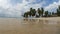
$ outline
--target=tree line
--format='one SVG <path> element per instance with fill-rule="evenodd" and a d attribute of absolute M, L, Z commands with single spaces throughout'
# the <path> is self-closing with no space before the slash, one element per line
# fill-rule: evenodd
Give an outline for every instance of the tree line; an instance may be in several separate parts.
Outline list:
<path fill-rule="evenodd" d="M 24 13 L 23 16 L 24 17 L 26 18 L 31 17 L 37 17 L 35 18 L 42 17 L 55 17 L 60 16 L 60 6 L 58 6 L 58 9 L 57 7 L 56 12 L 54 12 L 44 11 L 44 8 L 38 8 L 37 10 L 32 8 L 30 8 L 30 10 Z"/>

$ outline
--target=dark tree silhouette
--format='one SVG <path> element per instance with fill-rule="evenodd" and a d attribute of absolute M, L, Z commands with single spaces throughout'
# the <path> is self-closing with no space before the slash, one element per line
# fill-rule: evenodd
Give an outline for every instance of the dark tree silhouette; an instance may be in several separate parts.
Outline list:
<path fill-rule="evenodd" d="M 41 8 L 42 13 L 42 17 L 44 13 L 44 8 Z"/>
<path fill-rule="evenodd" d="M 44 17 L 51 17 L 60 16 L 60 6 L 58 6 L 56 13 L 52 12 L 44 11 L 44 8 L 40 8 L 42 9 L 38 8 L 37 11 L 35 9 L 31 8 L 30 9 L 30 10 L 24 13 L 23 17 L 25 17 L 26 18 L 35 16 L 36 17 L 41 17 L 39 16 Z M 38 16 L 37 14 L 38 12 Z"/>
<path fill-rule="evenodd" d="M 24 17 L 27 18 L 28 18 L 28 13 L 24 13 Z"/>
<path fill-rule="evenodd" d="M 52 16 L 53 15 L 56 13 L 52 12 Z"/>
<path fill-rule="evenodd" d="M 32 16 L 31 12 L 32 14 L 32 8 L 30 8 L 29 16 L 31 17 Z"/>
<path fill-rule="evenodd" d="M 42 12 L 39 7 L 38 10 L 37 10 L 40 18 L 41 14 L 42 16 Z"/>
<path fill-rule="evenodd" d="M 60 16 L 60 5 L 57 10 L 57 15 Z"/>
<path fill-rule="evenodd" d="M 35 16 L 36 12 L 36 10 L 34 8 L 32 11 L 32 16 Z"/>
<path fill-rule="evenodd" d="M 48 17 L 48 11 L 45 11 L 45 17 Z"/>

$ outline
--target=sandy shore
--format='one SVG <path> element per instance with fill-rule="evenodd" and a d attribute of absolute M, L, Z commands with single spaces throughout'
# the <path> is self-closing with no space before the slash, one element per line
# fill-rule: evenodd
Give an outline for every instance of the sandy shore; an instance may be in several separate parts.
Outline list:
<path fill-rule="evenodd" d="M 53 17 L 49 18 L 31 18 L 35 20 L 31 20 L 27 21 L 26 19 L 26 21 L 19 18 L 20 19 L 16 18 L 0 18 L 0 34 L 57 34 L 57 32 L 60 34 L 60 23 L 59 25 L 60 22 L 60 17 Z M 58 23 L 54 21 L 59 21 Z M 45 21 L 46 20 L 48 21 Z M 51 20 L 53 21 L 50 21 Z M 45 24 L 44 25 L 44 23 L 45 23 Z M 54 25 L 54 23 L 55 23 L 55 24 Z M 56 23 L 57 23 L 57 24 L 56 25 Z M 59 27 L 56 27 L 57 26 Z"/>

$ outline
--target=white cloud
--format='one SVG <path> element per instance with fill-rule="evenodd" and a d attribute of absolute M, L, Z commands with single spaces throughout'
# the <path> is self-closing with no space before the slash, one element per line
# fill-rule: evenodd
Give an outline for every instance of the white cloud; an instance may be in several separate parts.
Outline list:
<path fill-rule="evenodd" d="M 3 14 L 7 17 L 21 17 L 21 15 L 24 11 L 25 12 L 29 10 L 30 7 L 31 9 L 31 7 L 36 9 L 42 7 L 43 4 L 45 4 L 45 1 L 42 2 L 37 4 L 31 4 L 29 3 L 36 2 L 35 0 L 29 0 L 29 2 L 25 0 L 22 1 L 22 3 L 18 3 L 15 5 L 11 5 L 13 4 L 9 2 L 12 0 L 0 0 L 0 12 L 1 14 L 0 15 L 4 15 Z M 45 7 L 45 10 L 49 10 L 52 9 L 56 7 L 60 4 L 60 0 L 57 4 L 57 2 L 52 3 L 54 4 L 50 4 L 50 5 Z M 22 11 L 23 11 L 23 12 L 22 13 Z"/>
<path fill-rule="evenodd" d="M 59 6 L 60 4 L 60 0 L 59 1 L 59 2 L 54 2 L 48 6 L 45 7 L 45 12 L 46 10 L 53 11 L 55 10 L 52 10 L 58 8 L 58 4 Z"/>
<path fill-rule="evenodd" d="M 32 4 L 32 2 L 37 2 L 33 0 L 29 0 L 28 5 L 24 7 L 25 11 L 29 11 L 29 10 L 31 7 L 35 9 L 37 9 L 41 7 L 42 7 L 43 4 L 45 4 L 45 1 L 40 2 L 42 3 Z"/>
<path fill-rule="evenodd" d="M 0 12 L 1 13 L 0 16 L 2 14 L 3 15 L 4 13 L 6 17 L 20 17 L 21 13 L 21 11 L 20 11 L 24 6 L 26 3 L 24 0 L 23 3 L 19 4 L 18 4 L 15 6 L 14 6 L 8 2 L 10 2 L 10 0 L 0 0 L 0 8 L 3 8 L 1 9 L 0 9 L 1 11 Z"/>
<path fill-rule="evenodd" d="M 11 4 L 10 3 L 11 0 L 0 0 L 0 7 L 3 8 L 2 10 L 0 9 L 1 10 L 0 13 L 4 14 L 9 17 L 11 16 L 12 17 L 20 17 L 22 13 L 22 11 L 25 12 L 29 10 L 30 7 L 31 9 L 31 7 L 36 9 L 42 7 L 42 6 L 45 2 L 44 1 L 38 4 L 30 4 L 28 3 L 37 2 L 34 0 L 29 0 L 29 2 L 25 0 L 22 1 L 22 3 L 18 3 L 14 6 Z M 4 11 L 3 12 L 3 10 L 4 10 Z"/>

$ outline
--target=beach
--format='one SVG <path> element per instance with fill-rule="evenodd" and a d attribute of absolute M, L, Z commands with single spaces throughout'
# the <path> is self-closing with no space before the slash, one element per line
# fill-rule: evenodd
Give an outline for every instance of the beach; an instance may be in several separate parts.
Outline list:
<path fill-rule="evenodd" d="M 23 19 L 11 18 L 0 18 L 0 34 L 60 34 L 60 17 L 49 17 L 47 18 L 37 18 L 27 19 Z"/>

